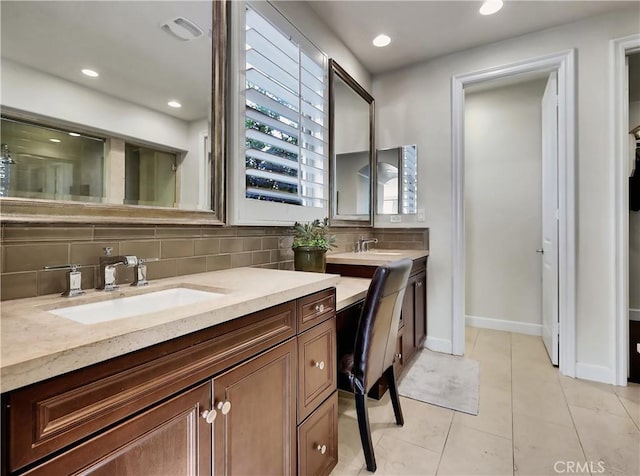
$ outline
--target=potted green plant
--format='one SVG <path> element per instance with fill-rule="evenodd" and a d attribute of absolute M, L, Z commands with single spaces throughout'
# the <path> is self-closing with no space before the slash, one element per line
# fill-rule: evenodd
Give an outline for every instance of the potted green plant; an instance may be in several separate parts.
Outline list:
<path fill-rule="evenodd" d="M 317 219 L 309 223 L 302 224 L 297 222 L 294 225 L 294 239 L 292 247 L 294 254 L 294 267 L 296 271 L 307 271 L 324 273 L 326 265 L 326 252 L 330 249 L 336 247 L 336 237 L 329 234 L 328 221 L 328 217 L 321 221 Z"/>

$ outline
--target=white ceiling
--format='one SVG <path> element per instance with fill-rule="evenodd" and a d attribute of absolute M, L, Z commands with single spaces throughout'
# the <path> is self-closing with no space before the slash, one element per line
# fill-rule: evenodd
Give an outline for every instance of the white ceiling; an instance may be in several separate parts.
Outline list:
<path fill-rule="evenodd" d="M 2 56 L 95 90 L 189 121 L 208 117 L 210 86 L 210 55 L 211 3 L 200 1 L 3 1 L 0 3 Z M 182 41 L 161 30 L 160 24 L 177 16 L 183 16 L 194 21 L 206 34 L 192 41 Z M 99 71 L 101 77 L 93 79 L 83 76 L 80 71 L 85 67 Z M 178 110 L 167 107 L 167 101 L 176 99 L 184 106 Z"/>
<path fill-rule="evenodd" d="M 456 0 L 426 1 L 315 0 L 307 2 L 320 17 L 348 47 L 370 73 L 378 74 L 447 54 L 571 22 L 590 16 L 630 6 L 638 1 L 563 1 L 559 0 L 545 1 L 505 0 L 503 9 L 492 16 L 483 16 L 477 13 L 482 1 L 460 1 Z M 383 49 L 372 46 L 371 40 L 382 32 L 391 37 L 392 43 Z"/>

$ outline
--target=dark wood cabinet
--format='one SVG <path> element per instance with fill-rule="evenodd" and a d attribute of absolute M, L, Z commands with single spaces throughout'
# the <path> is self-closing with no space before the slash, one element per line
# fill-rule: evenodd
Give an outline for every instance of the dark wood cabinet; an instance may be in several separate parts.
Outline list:
<path fill-rule="evenodd" d="M 211 427 L 201 415 L 210 405 L 210 384 L 206 383 L 191 390 L 186 391 L 167 401 L 156 405 L 141 414 L 126 421 L 26 472 L 25 474 L 47 476 L 79 473 L 100 476 L 123 475 L 165 474 L 175 476 L 195 476 L 211 474 Z"/>
<path fill-rule="evenodd" d="M 214 422 L 215 429 L 213 449 L 216 475 L 294 475 L 296 470 L 296 398 L 295 393 L 296 371 L 296 340 L 291 340 L 213 379 L 214 398 L 213 407 L 219 412 Z"/>
<path fill-rule="evenodd" d="M 427 336 L 427 294 L 426 289 L 427 271 L 426 267 L 427 257 L 414 260 L 405 294 L 399 327 L 394 365 L 396 376 L 400 376 L 417 351 L 422 347 Z M 340 311 L 337 315 L 338 343 L 338 356 L 342 350 L 352 346 L 361 307 L 361 302 Z M 327 263 L 327 272 L 340 274 L 346 276 L 371 278 L 377 267 L 373 266 L 341 264 L 331 264 Z M 388 386 L 383 376 L 369 393 L 370 397 L 378 399 L 387 391 Z"/>
<path fill-rule="evenodd" d="M 295 475 L 303 458 L 310 475 L 328 475 L 337 461 L 337 405 L 326 404 L 336 396 L 336 344 L 335 289 L 331 288 L 129 354 L 3 394 L 2 399 L 2 474 L 36 474 L 161 475 Z M 308 438 L 324 440 L 335 458 L 319 458 L 314 453 L 298 454 L 297 443 L 301 432 L 311 428 Z"/>

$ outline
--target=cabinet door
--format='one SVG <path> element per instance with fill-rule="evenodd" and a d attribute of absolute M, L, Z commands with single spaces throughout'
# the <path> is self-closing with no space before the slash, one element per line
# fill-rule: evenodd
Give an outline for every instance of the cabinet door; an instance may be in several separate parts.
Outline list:
<path fill-rule="evenodd" d="M 415 328 L 415 300 L 416 276 L 410 276 L 405 293 L 402 310 L 402 319 L 404 323 L 402 345 L 402 355 L 405 363 L 409 361 L 415 352 L 414 336 Z"/>
<path fill-rule="evenodd" d="M 214 397 L 214 406 L 219 412 L 214 424 L 214 463 L 216 475 L 291 475 L 296 473 L 296 401 L 295 392 L 296 372 L 296 340 L 290 340 L 257 357 L 246 362 L 213 379 Z"/>
<path fill-rule="evenodd" d="M 414 329 L 414 347 L 420 347 L 426 338 L 427 332 L 426 298 L 427 300 L 426 289 L 426 272 L 423 272 L 416 276 L 415 285 Z"/>
<path fill-rule="evenodd" d="M 191 476 L 211 474 L 211 448 L 212 428 L 200 414 L 210 408 L 210 382 L 183 393 L 136 416 L 25 473 L 31 475 L 91 474 L 99 476 L 124 475 L 163 474 L 175 476 Z"/>

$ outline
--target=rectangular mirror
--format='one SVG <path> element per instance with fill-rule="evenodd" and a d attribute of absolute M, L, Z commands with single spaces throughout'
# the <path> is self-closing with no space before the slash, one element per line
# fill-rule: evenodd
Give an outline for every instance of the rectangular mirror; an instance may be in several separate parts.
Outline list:
<path fill-rule="evenodd" d="M 405 145 L 398 147 L 378 150 L 376 156 L 376 212 L 381 215 L 412 214 L 417 214 L 417 145 Z"/>
<path fill-rule="evenodd" d="M 226 89 L 227 1 L 156 1 L 83 2 L 71 1 L 6 1 L 1 4 L 2 77 L 1 90 L 1 139 L 2 147 L 0 187 L 3 220 L 36 219 L 44 221 L 111 221 L 216 223 L 223 219 L 224 122 Z"/>
<path fill-rule="evenodd" d="M 330 160 L 331 226 L 373 225 L 373 182 L 376 173 L 373 166 L 374 144 L 374 99 L 359 83 L 334 61 L 330 60 L 329 82 L 330 94 Z"/>

